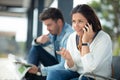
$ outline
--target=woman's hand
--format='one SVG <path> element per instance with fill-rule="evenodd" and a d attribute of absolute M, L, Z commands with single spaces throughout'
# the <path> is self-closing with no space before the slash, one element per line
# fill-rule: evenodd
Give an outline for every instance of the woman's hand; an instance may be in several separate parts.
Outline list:
<path fill-rule="evenodd" d="M 66 62 L 69 67 L 70 68 L 74 66 L 74 62 L 68 50 L 67 50 L 63 48 L 62 47 L 60 51 L 56 51 L 57 53 L 61 55 L 65 60 L 66 58 Z"/>
<path fill-rule="evenodd" d="M 88 22 L 86 26 L 85 24 L 85 27 L 83 29 L 84 33 L 82 37 L 82 43 L 90 43 L 92 40 L 95 33 L 94 34 L 92 27 L 92 23 L 91 26 Z"/>
<path fill-rule="evenodd" d="M 81 56 L 83 56 L 89 53 L 90 51 L 89 46 L 82 46 L 82 43 L 91 43 L 95 34 L 92 28 L 92 24 L 91 26 L 88 22 L 87 25 L 86 24 L 84 28 L 83 29 L 83 33 L 84 31 L 83 35 L 80 36 L 79 41 L 78 49 L 79 49 Z"/>
<path fill-rule="evenodd" d="M 60 54 L 63 58 L 67 60 L 71 60 L 72 58 L 69 52 L 70 51 L 65 50 L 67 49 L 61 48 L 60 51 L 56 51 L 56 53 Z"/>

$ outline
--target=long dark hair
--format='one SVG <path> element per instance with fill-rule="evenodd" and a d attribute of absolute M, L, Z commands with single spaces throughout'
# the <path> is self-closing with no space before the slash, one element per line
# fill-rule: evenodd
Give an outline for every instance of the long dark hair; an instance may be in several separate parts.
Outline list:
<path fill-rule="evenodd" d="M 91 23 L 92 25 L 93 31 L 96 32 L 100 31 L 102 29 L 101 24 L 97 16 L 92 8 L 86 4 L 80 4 L 82 5 L 78 5 L 74 8 L 73 9 L 71 13 L 71 17 L 74 13 L 80 13 L 86 18 L 90 25 Z"/>

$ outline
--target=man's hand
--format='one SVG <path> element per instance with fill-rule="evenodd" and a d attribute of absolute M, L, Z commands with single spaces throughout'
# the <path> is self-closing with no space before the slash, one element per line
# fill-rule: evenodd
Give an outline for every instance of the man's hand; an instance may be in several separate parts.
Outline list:
<path fill-rule="evenodd" d="M 39 43 L 43 44 L 49 41 L 49 39 L 48 35 L 42 35 L 40 36 L 36 39 L 37 44 L 38 43 Z"/>
<path fill-rule="evenodd" d="M 29 73 L 36 74 L 38 71 L 38 67 L 34 65 L 28 70 Z"/>

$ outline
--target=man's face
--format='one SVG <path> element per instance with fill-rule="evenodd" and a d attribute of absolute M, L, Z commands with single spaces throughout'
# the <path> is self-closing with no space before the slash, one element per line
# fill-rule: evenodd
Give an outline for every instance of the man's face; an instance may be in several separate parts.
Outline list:
<path fill-rule="evenodd" d="M 47 29 L 51 34 L 56 35 L 57 35 L 59 30 L 59 26 L 57 22 L 58 21 L 54 21 L 51 19 L 47 19 L 42 22 L 47 26 Z"/>

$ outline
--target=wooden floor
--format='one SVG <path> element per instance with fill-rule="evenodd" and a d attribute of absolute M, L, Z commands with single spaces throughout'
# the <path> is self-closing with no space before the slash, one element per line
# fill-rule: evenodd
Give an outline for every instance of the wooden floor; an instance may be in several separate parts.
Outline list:
<path fill-rule="evenodd" d="M 14 65 L 6 58 L 0 58 L 0 80 L 20 80 L 17 74 L 16 73 Z"/>

